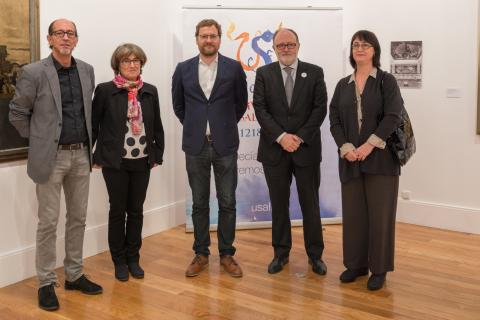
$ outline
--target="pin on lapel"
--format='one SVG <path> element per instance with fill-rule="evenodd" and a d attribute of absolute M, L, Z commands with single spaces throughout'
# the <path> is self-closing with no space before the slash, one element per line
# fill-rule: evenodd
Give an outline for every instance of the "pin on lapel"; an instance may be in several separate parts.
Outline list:
<path fill-rule="evenodd" d="M 304 78 L 308 77 L 307 76 L 307 74 L 308 73 L 305 72 L 301 73 L 301 77 Z"/>

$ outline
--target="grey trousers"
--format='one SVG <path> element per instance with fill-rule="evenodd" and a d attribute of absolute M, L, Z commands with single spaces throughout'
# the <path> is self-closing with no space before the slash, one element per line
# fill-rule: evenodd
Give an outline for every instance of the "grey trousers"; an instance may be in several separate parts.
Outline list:
<path fill-rule="evenodd" d="M 78 150 L 58 150 L 53 171 L 46 183 L 36 185 L 36 190 L 38 202 L 38 220 L 36 246 L 36 269 L 40 287 L 45 286 L 57 281 L 56 275 L 54 271 L 56 263 L 56 234 L 60 208 L 61 190 L 63 185 L 66 205 L 65 249 L 64 267 L 67 281 L 74 281 L 82 275 L 82 267 L 83 245 L 88 199 L 90 170 L 89 155 L 88 148 Z"/>
<path fill-rule="evenodd" d="M 391 176 L 363 174 L 361 176 L 342 184 L 343 228 L 343 260 L 346 268 L 351 269 L 369 268 L 372 273 L 378 274 L 394 270 L 395 225 L 399 182 L 399 176 Z"/>

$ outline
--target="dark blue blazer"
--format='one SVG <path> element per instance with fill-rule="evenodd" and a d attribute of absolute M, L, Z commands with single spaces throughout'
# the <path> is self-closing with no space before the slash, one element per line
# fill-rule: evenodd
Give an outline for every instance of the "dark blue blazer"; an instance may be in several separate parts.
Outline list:
<path fill-rule="evenodd" d="M 182 150 L 186 153 L 192 155 L 199 154 L 205 141 L 205 134 L 208 121 L 215 151 L 222 156 L 229 155 L 237 152 L 239 144 L 239 137 L 237 124 L 246 110 L 248 99 L 246 76 L 239 62 L 219 54 L 216 79 L 209 99 L 206 98 L 199 83 L 198 67 L 199 61 L 199 55 L 178 64 L 172 78 L 172 96 L 174 112 L 183 126 Z"/>

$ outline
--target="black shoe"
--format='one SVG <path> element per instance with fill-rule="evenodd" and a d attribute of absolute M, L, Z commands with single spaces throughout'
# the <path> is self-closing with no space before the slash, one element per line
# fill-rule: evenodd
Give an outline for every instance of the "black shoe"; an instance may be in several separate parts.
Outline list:
<path fill-rule="evenodd" d="M 66 280 L 65 283 L 65 289 L 68 290 L 78 290 L 85 294 L 92 295 L 100 294 L 103 290 L 102 287 L 94 283 L 86 278 L 84 274 L 81 277 L 76 280 L 72 282 Z"/>
<path fill-rule="evenodd" d="M 133 277 L 139 279 L 143 279 L 144 277 L 144 271 L 140 266 L 138 262 L 130 262 L 132 263 L 128 263 L 128 269 Z"/>
<path fill-rule="evenodd" d="M 54 288 L 54 283 L 49 284 L 51 285 L 44 286 L 38 289 L 38 293 L 39 307 L 44 310 L 51 311 L 53 311 L 59 309 L 59 304 Z"/>
<path fill-rule="evenodd" d="M 312 266 L 312 271 L 320 275 L 325 275 L 327 272 L 327 267 L 326 265 L 321 259 L 317 258 L 309 258 L 309 264 L 313 265 Z"/>
<path fill-rule="evenodd" d="M 279 257 L 275 256 L 268 266 L 268 273 L 273 274 L 280 272 L 283 268 L 289 261 L 289 257 Z"/>
<path fill-rule="evenodd" d="M 342 283 L 350 283 L 355 281 L 357 277 L 368 275 L 368 268 L 353 269 L 349 269 L 347 268 L 340 276 L 339 278 Z"/>
<path fill-rule="evenodd" d="M 115 271 L 115 278 L 119 280 L 120 281 L 127 281 L 129 278 L 128 268 L 126 264 L 116 264 L 114 265 Z"/>
<path fill-rule="evenodd" d="M 367 288 L 372 291 L 381 289 L 384 285 L 386 277 L 386 273 L 382 273 L 384 274 L 372 274 L 368 280 L 367 284 Z"/>

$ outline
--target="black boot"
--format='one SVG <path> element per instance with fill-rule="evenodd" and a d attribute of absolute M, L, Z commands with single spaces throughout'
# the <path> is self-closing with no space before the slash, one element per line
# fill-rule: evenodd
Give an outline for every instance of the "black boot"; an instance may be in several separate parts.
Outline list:
<path fill-rule="evenodd" d="M 49 284 L 51 285 L 44 286 L 38 289 L 38 295 L 39 307 L 44 310 L 51 311 L 53 311 L 59 309 L 59 303 L 56 294 L 55 295 L 54 283 Z"/>
<path fill-rule="evenodd" d="M 99 294 L 103 291 L 102 287 L 95 283 L 91 281 L 84 275 L 81 276 L 81 277 L 76 280 L 71 282 L 66 280 L 65 283 L 65 289 L 68 290 L 78 290 L 85 294 L 92 295 Z"/>
<path fill-rule="evenodd" d="M 368 280 L 367 284 L 367 288 L 372 291 L 381 289 L 384 285 L 386 277 L 386 273 L 381 273 L 383 274 L 372 274 Z"/>
<path fill-rule="evenodd" d="M 144 271 L 140 266 L 138 262 L 132 262 L 128 263 L 128 269 L 133 277 L 139 279 L 145 278 L 144 277 Z"/>
<path fill-rule="evenodd" d="M 119 280 L 120 281 L 127 281 L 129 278 L 128 268 L 126 264 L 116 264 L 114 265 L 115 271 L 115 278 Z"/>
<path fill-rule="evenodd" d="M 368 275 L 368 268 L 362 268 L 358 269 L 346 269 L 340 276 L 340 281 L 343 283 L 348 283 L 353 282 L 355 281 L 357 277 L 361 276 Z"/>

